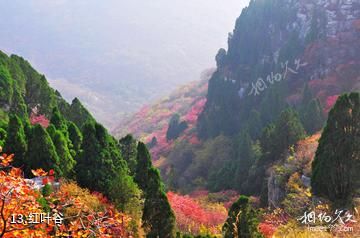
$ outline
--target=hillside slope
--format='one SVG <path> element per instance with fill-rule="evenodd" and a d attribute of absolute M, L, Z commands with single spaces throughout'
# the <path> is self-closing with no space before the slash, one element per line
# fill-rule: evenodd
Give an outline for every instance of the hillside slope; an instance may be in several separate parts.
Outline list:
<path fill-rule="evenodd" d="M 176 231 L 174 214 L 169 204 L 159 172 L 153 167 L 148 150 L 143 143 L 133 140 L 131 144 L 121 143 L 109 134 L 107 130 L 95 120 L 76 97 L 70 105 L 61 97 L 60 93 L 50 87 L 44 75 L 39 74 L 27 61 L 17 56 L 8 56 L 0 51 L 0 175 L 1 185 L 0 198 L 1 206 L 0 237 L 56 237 L 60 236 L 85 237 L 141 237 L 145 235 L 167 237 L 174 237 Z M 34 216 L 33 212 L 40 212 L 50 218 L 59 214 L 66 214 L 62 219 L 70 222 L 51 224 L 42 221 L 35 224 Z M 161 206 L 161 214 L 156 211 Z M 19 220 L 14 221 L 15 217 L 20 217 Z M 25 210 L 19 210 L 23 205 Z M 20 211 L 24 214 L 14 214 Z M 25 218 L 30 220 L 24 223 Z"/>
<path fill-rule="evenodd" d="M 288 117 L 298 118 L 306 133 L 310 135 L 322 129 L 329 111 L 341 93 L 360 90 L 359 52 L 360 48 L 360 12 L 359 1 L 328 1 L 306 0 L 302 1 L 280 0 L 256 0 L 243 10 L 236 22 L 234 32 L 228 36 L 228 50 L 220 49 L 216 57 L 217 68 L 210 78 L 206 98 L 200 102 L 206 102 L 204 107 L 197 111 L 196 119 L 187 130 L 191 133 L 192 140 L 184 139 L 188 133 L 168 142 L 165 136 L 169 130 L 171 117 L 178 111 L 180 115 L 180 121 L 185 121 L 183 108 L 178 107 L 176 100 L 163 102 L 150 108 L 146 107 L 122 125 L 150 145 L 154 145 L 151 149 L 155 158 L 162 158 L 155 164 L 162 169 L 163 175 L 167 178 L 172 173 L 175 177 L 175 184 L 183 184 L 191 188 L 197 187 L 217 189 L 235 188 L 243 192 L 242 186 L 233 185 L 236 181 L 209 186 L 215 176 L 218 181 L 227 177 L 234 178 L 236 173 L 245 173 L 260 156 L 263 129 L 280 120 L 282 110 L 290 108 L 297 114 Z M 240 149 L 244 137 L 247 144 L 242 147 L 252 147 L 252 152 L 246 152 L 246 148 Z M 259 193 L 262 185 L 257 183 L 255 190 Z M 206 167 L 209 172 L 199 172 Z M 279 151 L 288 149 L 284 146 Z M 227 147 L 226 151 L 218 150 Z M 183 189 L 182 185 L 175 186 Z"/>
<path fill-rule="evenodd" d="M 166 137 L 171 118 L 175 115 L 179 115 L 179 120 L 187 123 L 187 128 L 175 139 L 189 141 L 193 143 L 199 143 L 196 134 L 196 125 L 197 119 L 205 104 L 206 100 L 207 81 L 213 71 L 210 70 L 203 74 L 203 80 L 193 82 L 181 87 L 172 93 L 166 98 L 152 105 L 144 106 L 141 110 L 119 124 L 117 128 L 113 130 L 113 134 L 120 138 L 127 134 L 131 134 L 140 140 L 150 145 L 150 150 L 155 161 L 166 155 L 174 145 L 174 139 L 168 140 Z"/>

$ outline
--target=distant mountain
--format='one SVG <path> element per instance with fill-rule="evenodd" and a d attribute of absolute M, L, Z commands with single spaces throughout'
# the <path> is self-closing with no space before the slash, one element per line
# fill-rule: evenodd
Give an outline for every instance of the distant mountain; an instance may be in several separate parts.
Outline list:
<path fill-rule="evenodd" d="M 176 100 L 164 102 L 145 109 L 123 125 L 143 130 L 129 129 L 153 147 L 154 158 L 160 158 L 156 164 L 162 171 L 169 187 L 187 192 L 198 188 L 219 191 L 223 189 L 237 189 L 240 193 L 261 195 L 267 203 L 267 169 L 282 157 L 289 147 L 307 135 L 312 135 L 322 130 L 329 111 L 333 106 L 339 95 L 348 92 L 360 90 L 360 26 L 360 1 L 329 1 L 256 0 L 250 2 L 249 6 L 243 10 L 236 22 L 234 32 L 229 35 L 227 50 L 221 48 L 216 56 L 217 68 L 210 78 L 206 98 L 201 99 L 206 104 L 196 115 L 197 120 L 184 132 L 181 128 L 186 122 L 183 111 L 179 111 L 180 117 L 172 117 L 177 111 Z M 177 136 L 172 140 L 165 140 L 169 133 Z M 191 130 L 192 140 L 185 139 Z M 154 118 L 153 122 L 145 118 Z"/>
<path fill-rule="evenodd" d="M 46 75 L 51 85 L 60 91 L 67 101 L 77 96 L 97 119 L 110 128 L 117 125 L 118 121 L 127 113 L 133 113 L 150 101 L 156 101 L 183 84 L 197 79 L 203 70 L 214 66 L 212 57 L 218 48 L 226 44 L 225 38 L 231 28 L 232 24 L 238 13 L 249 0 L 205 0 L 189 1 L 177 0 L 173 1 L 159 0 L 154 2 L 139 0 L 126 1 L 110 0 L 106 1 L 88 0 L 59 0 L 49 1 L 27 0 L 5 0 L 0 2 L 0 9 L 8 9 L 0 15 L 0 49 L 10 54 L 22 55 L 35 67 Z"/>
<path fill-rule="evenodd" d="M 156 103 L 145 106 L 138 112 L 132 116 L 119 123 L 118 127 L 111 132 L 119 138 L 131 133 L 138 139 L 148 144 L 154 160 L 159 164 L 159 159 L 171 150 L 174 145 L 175 138 L 171 139 L 167 138 L 168 127 L 171 120 L 177 114 L 180 122 L 185 122 L 187 125 L 186 129 L 179 134 L 176 139 L 183 140 L 188 140 L 196 143 L 197 139 L 196 132 L 196 121 L 204 106 L 206 101 L 206 96 L 207 82 L 213 71 L 214 70 L 209 70 L 204 72 L 202 80 L 192 82 L 184 86 L 180 87 L 166 98 L 161 100 Z"/>
<path fill-rule="evenodd" d="M 209 82 L 209 90 L 206 107 L 199 121 L 199 132 L 202 138 L 213 137 L 222 133 L 229 135 L 234 135 L 252 121 L 249 112 L 256 110 L 260 115 L 263 125 L 272 121 L 285 107 L 290 106 L 300 109 L 313 99 L 318 99 L 324 110 L 328 111 L 333 98 L 344 92 L 360 90 L 359 77 L 360 73 L 359 68 L 360 59 L 359 54 L 360 47 L 359 34 L 360 10 L 359 1 L 264 1 L 260 0 L 251 2 L 248 8 L 244 9 L 237 21 L 234 32 L 229 38 L 229 46 L 227 51 L 221 49 L 217 57 L 218 69 Z"/>

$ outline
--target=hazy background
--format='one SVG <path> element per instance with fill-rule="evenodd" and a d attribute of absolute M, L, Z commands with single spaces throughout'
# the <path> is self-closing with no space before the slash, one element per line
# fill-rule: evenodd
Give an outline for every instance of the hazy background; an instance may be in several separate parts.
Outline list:
<path fill-rule="evenodd" d="M 158 98 L 166 95 L 176 87 L 189 81 L 196 80 L 203 70 L 214 66 L 214 58 L 218 48 L 226 46 L 228 32 L 233 30 L 236 18 L 240 15 L 241 9 L 247 5 L 248 0 L 87 0 L 0 0 L 0 49 L 9 54 L 18 54 L 29 60 L 40 72 L 45 74 L 53 87 L 59 90 L 66 99 L 70 100 L 76 96 L 80 98 L 95 116 L 109 128 L 118 122 L 125 113 L 130 113 Z"/>

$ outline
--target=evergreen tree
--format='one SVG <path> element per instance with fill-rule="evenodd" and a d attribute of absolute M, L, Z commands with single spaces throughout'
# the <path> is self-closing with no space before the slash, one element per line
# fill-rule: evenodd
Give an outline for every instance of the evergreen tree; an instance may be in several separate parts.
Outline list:
<path fill-rule="evenodd" d="M 19 117 L 13 114 L 10 117 L 7 133 L 7 138 L 5 144 L 4 150 L 3 151 L 7 153 L 13 153 L 15 156 L 14 162 L 14 166 L 20 167 L 27 163 L 26 162 L 25 158 L 28 147 L 27 146 L 27 141 L 23 125 Z"/>
<path fill-rule="evenodd" d="M 82 152 L 78 159 L 76 167 L 77 180 L 80 185 L 88 188 L 94 191 L 101 191 L 108 195 L 110 184 L 112 179 L 115 178 L 117 170 L 116 163 L 121 159 L 121 155 L 111 148 L 111 140 L 105 129 L 101 125 L 90 122 L 84 125 L 83 130 L 83 142 L 81 148 Z"/>
<path fill-rule="evenodd" d="M 56 131 L 53 140 L 60 162 L 59 166 L 62 173 L 64 177 L 71 178 L 73 177 L 74 173 L 73 169 L 76 163 L 75 159 L 73 157 L 69 148 L 68 147 L 68 143 L 64 135 L 61 131 Z"/>
<path fill-rule="evenodd" d="M 311 179 L 312 191 L 315 195 L 324 196 L 334 203 L 335 208 L 347 208 L 351 206 L 354 193 L 360 188 L 359 179 L 360 143 L 360 93 L 352 93 L 340 96 L 332 110 L 330 111 L 326 126 L 321 137 L 312 166 L 312 177 Z"/>
<path fill-rule="evenodd" d="M 141 189 L 141 190 L 146 191 L 147 189 L 147 182 L 149 179 L 148 171 L 152 168 L 151 157 L 149 152 L 146 147 L 146 145 L 140 142 L 139 141 L 137 148 L 137 162 L 135 178 L 136 183 L 138 184 Z"/>
<path fill-rule="evenodd" d="M 85 123 L 95 123 L 95 119 L 93 118 L 89 112 L 82 104 L 78 98 L 75 98 L 72 102 L 72 103 L 67 114 L 66 115 L 68 120 L 73 122 L 80 128 L 82 128 Z"/>
<path fill-rule="evenodd" d="M 56 149 L 49 135 L 45 129 L 41 126 L 37 124 L 31 130 L 28 142 L 28 150 L 26 160 L 29 165 L 30 169 L 36 169 L 41 168 L 45 170 L 45 171 L 49 171 L 50 169 L 54 169 L 57 175 L 61 177 L 62 173 L 59 167 L 60 160 L 56 152 Z M 29 174 L 30 174 L 30 171 L 25 171 Z"/>
<path fill-rule="evenodd" d="M 248 176 L 248 172 L 250 168 L 254 161 L 254 157 L 252 149 L 252 142 L 250 137 L 248 133 L 247 132 L 243 132 L 239 137 L 238 151 L 236 152 L 238 153 L 237 158 L 238 156 L 236 163 L 236 171 L 234 177 L 235 178 L 234 182 L 234 187 L 236 187 L 240 192 L 241 190 L 241 186 Z"/>
<path fill-rule="evenodd" d="M 289 148 L 289 146 L 294 144 L 301 139 L 305 138 L 305 131 L 296 111 L 290 108 L 283 111 L 277 121 L 275 127 L 275 138 L 269 140 L 274 140 L 275 146 L 272 150 L 273 154 L 275 157 L 279 155 Z"/>
<path fill-rule="evenodd" d="M 151 143 L 150 141 L 147 145 L 149 149 L 150 147 L 150 149 L 156 146 L 158 142 L 156 137 L 154 136 L 151 141 Z"/>
<path fill-rule="evenodd" d="M 258 215 L 255 209 L 253 209 L 249 203 L 249 198 L 245 196 L 241 196 L 231 207 L 228 214 L 228 217 L 223 227 L 224 238 L 258 238 L 263 237 L 258 230 L 258 226 L 259 222 L 257 217 Z"/>
<path fill-rule="evenodd" d="M 180 118 L 179 114 L 174 114 L 170 120 L 169 125 L 167 132 L 166 137 L 168 141 L 171 140 L 178 138 L 181 133 L 188 127 L 187 123 L 185 121 L 181 122 L 180 123 Z"/>
<path fill-rule="evenodd" d="M 68 127 L 67 125 L 69 138 L 70 139 L 73 146 L 73 148 L 77 155 L 79 155 L 81 152 L 81 147 L 83 139 L 82 133 L 81 132 L 77 126 L 72 122 L 68 122 Z"/>
<path fill-rule="evenodd" d="M 145 201 L 143 215 L 142 219 L 143 221 L 143 227 L 148 231 L 147 236 L 149 238 L 156 238 L 158 237 L 171 238 L 175 237 L 175 216 L 171 208 L 164 190 L 164 188 L 160 178 L 160 175 L 158 170 L 152 167 L 148 172 L 149 180 L 147 183 L 147 188 L 145 194 Z"/>
<path fill-rule="evenodd" d="M 305 128 L 308 133 L 312 134 L 316 132 L 322 128 L 324 123 L 325 118 L 324 117 L 322 108 L 319 100 L 317 99 L 312 99 L 308 104 L 303 113 L 302 119 Z"/>
<path fill-rule="evenodd" d="M 2 106 L 6 105 L 10 105 L 12 99 L 13 93 L 13 84 L 14 82 L 8 69 L 6 65 L 5 65 L 0 62 L 0 105 Z"/>
<path fill-rule="evenodd" d="M 119 140 L 121 152 L 123 157 L 127 162 L 128 166 L 130 170 L 130 174 L 133 175 L 136 173 L 137 159 L 137 142 L 130 134 Z"/>
<path fill-rule="evenodd" d="M 250 113 L 249 119 L 248 126 L 245 130 L 247 130 L 250 134 L 250 135 L 253 140 L 258 139 L 261 135 L 261 131 L 263 127 L 261 119 L 261 116 L 259 112 L 255 110 L 252 110 Z"/>
<path fill-rule="evenodd" d="M 144 143 L 139 142 L 137 149 L 137 164 L 135 180 L 140 188 L 143 189 L 145 201 L 143 215 L 143 226 L 147 232 L 147 237 L 152 238 L 160 237 L 169 238 L 175 237 L 175 217 L 167 198 L 164 187 L 161 181 L 159 171 L 152 166 L 150 155 Z"/>
<path fill-rule="evenodd" d="M 22 96 L 19 91 L 21 91 L 18 89 L 14 91 L 14 93 L 12 103 L 10 110 L 10 113 L 17 115 L 21 120 L 28 120 L 28 116 L 27 107 Z"/>
<path fill-rule="evenodd" d="M 136 184 L 133 179 L 129 174 L 129 170 L 126 163 L 123 159 L 120 152 L 119 145 L 114 138 L 109 135 L 104 127 L 99 124 L 91 122 L 87 122 L 83 128 L 83 141 L 81 145 L 81 153 L 77 161 L 75 168 L 78 183 L 82 186 L 86 187 L 93 191 L 98 191 L 108 196 L 118 209 L 131 214 L 135 217 L 140 216 L 141 203 L 140 200 L 140 192 Z"/>
<path fill-rule="evenodd" d="M 0 127 L 0 146 L 3 147 L 4 147 L 4 145 L 6 141 L 7 133 L 5 129 L 4 131 L 4 129 Z"/>
<path fill-rule="evenodd" d="M 140 201 L 141 197 L 141 192 L 137 185 L 134 181 L 133 177 L 129 176 L 123 168 L 116 174 L 116 177 L 111 181 L 109 189 L 109 195 L 112 201 L 120 211 L 133 215 L 135 217 L 140 219 L 140 217 L 142 206 Z"/>
<path fill-rule="evenodd" d="M 61 114 L 57 107 L 55 107 L 52 112 L 52 116 L 50 122 L 52 124 L 56 127 L 57 130 L 67 131 L 67 127 L 66 122 L 64 118 Z"/>

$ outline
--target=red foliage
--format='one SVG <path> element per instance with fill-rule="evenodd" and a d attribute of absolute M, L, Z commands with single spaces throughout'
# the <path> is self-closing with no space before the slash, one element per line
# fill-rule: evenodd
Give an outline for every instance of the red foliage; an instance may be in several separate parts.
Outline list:
<path fill-rule="evenodd" d="M 150 137 L 147 138 L 151 139 L 154 137 L 158 138 L 157 139 L 157 145 L 150 150 L 153 159 L 155 160 L 159 159 L 160 155 L 170 150 L 171 146 L 171 144 L 167 141 L 166 137 L 166 133 L 168 128 L 168 125 L 166 125 L 159 131 L 154 132 Z"/>
<path fill-rule="evenodd" d="M 206 103 L 206 98 L 201 98 L 203 99 L 198 100 L 191 108 L 185 116 L 185 120 L 190 124 L 195 124 L 198 118 L 198 117 L 203 110 Z"/>
<path fill-rule="evenodd" d="M 277 227 L 272 224 L 268 223 L 260 223 L 258 227 L 260 232 L 267 238 L 271 238 L 275 232 L 277 228 Z"/>
<path fill-rule="evenodd" d="M 205 208 L 198 202 L 189 196 L 184 196 L 176 194 L 169 191 L 167 195 L 171 206 L 175 213 L 177 225 L 181 231 L 189 232 L 189 231 L 193 234 L 198 234 L 200 230 L 201 226 L 203 226 L 210 230 L 216 233 L 216 229 L 224 223 L 227 217 L 227 213 L 225 209 L 221 211 L 218 209 L 213 209 Z"/>
<path fill-rule="evenodd" d="M 36 115 L 35 113 L 31 113 L 30 118 L 30 123 L 33 125 L 39 124 L 43 127 L 46 128 L 48 127 L 50 123 L 48 119 L 47 119 L 45 115 Z"/>
<path fill-rule="evenodd" d="M 260 232 L 267 238 L 271 238 L 275 232 L 278 227 L 287 223 L 289 219 L 289 217 L 283 210 L 278 208 L 271 212 L 272 213 L 265 214 L 263 218 L 263 222 L 260 223 L 258 227 Z"/>
<path fill-rule="evenodd" d="M 331 109 L 335 104 L 339 96 L 340 95 L 335 95 L 327 97 L 326 101 L 325 112 L 329 112 Z"/>
<path fill-rule="evenodd" d="M 188 128 L 180 136 L 179 140 L 185 140 L 192 144 L 199 144 L 200 142 L 196 136 L 194 131 L 198 117 L 202 111 L 206 102 L 207 81 L 204 80 L 199 82 L 194 82 L 186 86 L 182 87 L 167 98 L 153 105 L 144 107 L 132 117 L 122 123 L 123 124 L 113 131 L 114 133 L 123 136 L 129 133 L 134 135 L 139 140 L 149 143 L 155 136 L 157 140 L 157 144 L 150 150 L 153 160 L 158 160 L 162 156 L 166 156 L 167 154 L 174 145 L 174 141 L 166 141 L 166 134 L 171 117 L 176 113 L 180 114 L 181 121 L 186 121 L 188 124 Z"/>
<path fill-rule="evenodd" d="M 0 208 L 0 237 L 75 237 L 132 237 L 132 230 L 128 229 L 132 219 L 126 215 L 118 212 L 113 205 L 108 203 L 105 197 L 101 194 L 91 195 L 87 190 L 79 188 L 75 183 L 60 184 L 55 190 L 45 197 L 37 191 L 38 188 L 29 180 L 24 178 L 22 170 L 18 168 L 10 168 L 9 166 L 13 159 L 13 155 L 8 156 L 3 153 L 0 157 Z M 53 180 L 53 171 L 46 172 L 42 169 L 32 170 L 33 175 L 40 178 L 45 185 Z M 49 211 L 45 213 L 39 201 L 40 198 L 45 199 L 49 207 Z M 33 214 L 44 214 L 49 217 L 47 221 L 34 219 Z M 14 217 L 19 218 L 14 222 Z M 55 217 L 59 223 L 55 223 Z"/>

